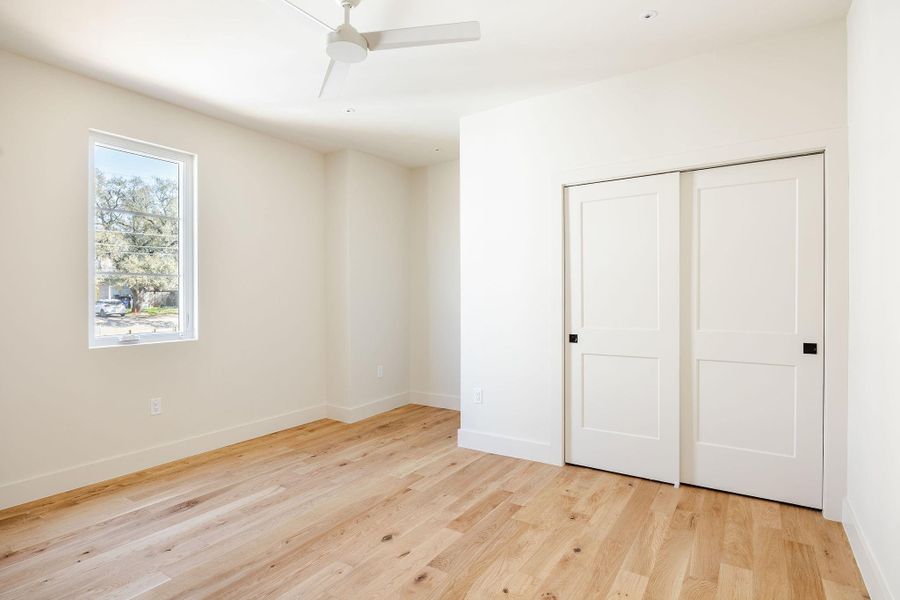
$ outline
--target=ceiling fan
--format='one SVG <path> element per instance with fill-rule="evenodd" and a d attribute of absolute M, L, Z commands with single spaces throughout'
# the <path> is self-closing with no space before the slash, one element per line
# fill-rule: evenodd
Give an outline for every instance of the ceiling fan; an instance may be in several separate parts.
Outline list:
<path fill-rule="evenodd" d="M 415 27 L 360 33 L 350 23 L 350 10 L 357 6 L 361 0 L 337 0 L 344 13 L 344 23 L 335 28 L 287 0 L 282 1 L 328 31 L 326 42 L 326 52 L 330 59 L 319 94 L 319 98 L 329 98 L 338 96 L 349 71 L 350 65 L 365 60 L 369 51 L 472 41 L 480 40 L 480 24 L 476 21 L 447 24 Z"/>

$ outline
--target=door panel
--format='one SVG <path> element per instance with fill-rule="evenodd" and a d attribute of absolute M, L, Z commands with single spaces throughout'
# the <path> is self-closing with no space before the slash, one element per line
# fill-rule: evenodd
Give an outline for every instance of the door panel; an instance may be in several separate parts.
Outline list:
<path fill-rule="evenodd" d="M 691 277 L 691 336 L 685 373 L 689 378 L 682 414 L 682 480 L 688 483 L 820 508 L 822 499 L 822 473 L 824 270 L 824 200 L 822 156 L 818 155 L 684 173 L 682 184 L 683 213 L 691 215 Z M 802 354 L 804 341 L 819 344 L 820 354 Z"/>
<path fill-rule="evenodd" d="M 795 453 L 796 368 L 792 366 L 700 360 L 697 365 L 698 389 L 697 444 L 791 456 Z"/>
<path fill-rule="evenodd" d="M 781 180 L 703 189 L 697 200 L 699 301 L 697 317 L 699 329 L 705 331 L 726 331 L 794 333 L 796 329 L 795 281 L 797 261 L 785 259 L 794 256 L 797 246 L 797 205 L 795 180 Z"/>
<path fill-rule="evenodd" d="M 584 326 L 591 329 L 658 329 L 658 245 L 657 240 L 658 218 L 658 201 L 655 193 L 633 197 L 607 198 L 582 202 L 580 219 L 582 233 L 581 264 L 582 287 L 581 320 Z"/>
<path fill-rule="evenodd" d="M 583 427 L 588 430 L 644 437 L 652 439 L 659 439 L 659 360 L 652 358 L 583 354 L 583 389 L 585 398 L 617 398 L 618 402 L 585 402 L 582 406 L 583 411 L 582 420 Z"/>
<path fill-rule="evenodd" d="M 566 460 L 572 463 L 670 482 L 677 481 L 678 337 L 678 177 L 677 173 L 568 188 L 566 196 L 567 220 L 567 323 L 570 333 L 578 335 L 578 343 L 567 344 L 567 411 Z"/>

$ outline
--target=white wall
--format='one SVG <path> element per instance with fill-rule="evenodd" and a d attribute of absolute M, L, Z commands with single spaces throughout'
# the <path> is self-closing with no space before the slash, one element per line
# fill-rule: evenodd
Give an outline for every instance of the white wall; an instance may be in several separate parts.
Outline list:
<path fill-rule="evenodd" d="M 730 48 L 466 117 L 461 122 L 461 444 L 552 463 L 561 457 L 562 388 L 553 372 L 561 360 L 562 287 L 556 275 L 561 270 L 559 199 L 550 185 L 561 171 L 685 154 L 702 150 L 846 126 L 845 33 L 843 23 L 836 22 L 783 37 Z M 484 404 L 472 404 L 471 390 L 483 387 Z"/>
<path fill-rule="evenodd" d="M 453 161 L 414 170 L 412 174 L 412 198 L 410 216 L 410 379 L 411 401 L 458 410 L 459 400 L 459 161 Z"/>
<path fill-rule="evenodd" d="M 873 599 L 900 598 L 900 453 L 900 319 L 900 181 L 897 176 L 900 155 L 900 4 L 894 0 L 854 0 L 848 19 L 848 75 L 850 143 L 851 278 L 848 487 L 845 521 L 854 550 Z"/>
<path fill-rule="evenodd" d="M 335 407 L 334 416 L 351 422 L 408 402 L 409 385 L 409 300 L 408 229 L 411 189 L 410 170 L 365 153 L 347 150 L 326 156 L 328 256 L 328 303 L 330 312 L 328 338 L 329 404 Z M 377 378 L 377 365 L 383 365 L 383 378 Z"/>
<path fill-rule="evenodd" d="M 0 241 L 0 272 L 3 282 L 0 315 L 4 315 L 0 349 L 0 506 L 9 505 L 324 416 L 325 395 L 324 190 L 323 157 L 312 151 L 143 96 L 0 51 L 0 213 L 4 226 Z M 87 129 L 96 128 L 194 152 L 199 156 L 199 341 L 88 350 L 84 307 L 87 294 Z M 164 414 L 150 418 L 148 399 L 162 396 Z"/>

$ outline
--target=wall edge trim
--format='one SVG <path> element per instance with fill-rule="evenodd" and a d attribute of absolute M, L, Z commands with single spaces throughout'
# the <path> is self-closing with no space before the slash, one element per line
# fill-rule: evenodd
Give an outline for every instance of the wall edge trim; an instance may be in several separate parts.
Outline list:
<path fill-rule="evenodd" d="M 409 404 L 409 392 L 402 392 L 397 394 L 378 399 L 373 401 L 352 407 L 343 407 L 330 404 L 326 406 L 326 417 L 346 423 L 354 423 L 378 414 L 404 406 Z"/>
<path fill-rule="evenodd" d="M 561 466 L 558 455 L 551 443 L 543 442 L 476 431 L 460 428 L 458 432 L 458 446 L 464 448 L 521 459 Z"/>
<path fill-rule="evenodd" d="M 409 391 L 409 403 L 414 404 L 457 411 L 460 411 L 460 397 L 451 395 L 439 394 L 417 391 Z"/>
<path fill-rule="evenodd" d="M 873 552 L 866 536 L 860 525 L 849 499 L 845 498 L 843 505 L 843 526 L 858 566 L 872 600 L 898 600 L 889 588 L 884 569 Z"/>
<path fill-rule="evenodd" d="M 308 423 L 326 417 L 326 405 L 321 404 L 177 440 L 134 451 L 80 464 L 0 485 L 0 509 L 7 508 L 97 483 L 248 440 Z"/>

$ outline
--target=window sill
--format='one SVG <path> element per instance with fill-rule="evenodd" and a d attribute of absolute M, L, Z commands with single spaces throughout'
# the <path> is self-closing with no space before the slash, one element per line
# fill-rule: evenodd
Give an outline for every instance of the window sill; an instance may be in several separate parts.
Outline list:
<path fill-rule="evenodd" d="M 140 346 L 198 341 L 199 337 L 195 332 L 180 334 L 147 334 L 132 336 L 137 339 L 126 341 L 127 336 L 104 338 L 91 338 L 89 342 L 89 349 L 96 349 Z"/>

